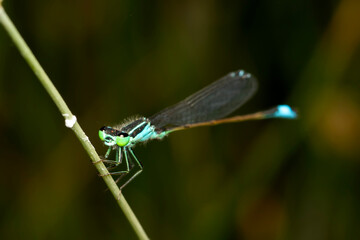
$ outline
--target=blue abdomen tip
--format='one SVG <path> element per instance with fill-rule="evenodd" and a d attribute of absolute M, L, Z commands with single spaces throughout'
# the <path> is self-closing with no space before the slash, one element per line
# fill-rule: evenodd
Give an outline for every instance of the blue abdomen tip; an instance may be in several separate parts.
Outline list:
<path fill-rule="evenodd" d="M 273 116 L 279 118 L 284 118 L 293 119 L 297 118 L 297 114 L 290 106 L 286 105 L 279 105 L 278 107 L 277 105 L 277 110 L 274 114 Z"/>

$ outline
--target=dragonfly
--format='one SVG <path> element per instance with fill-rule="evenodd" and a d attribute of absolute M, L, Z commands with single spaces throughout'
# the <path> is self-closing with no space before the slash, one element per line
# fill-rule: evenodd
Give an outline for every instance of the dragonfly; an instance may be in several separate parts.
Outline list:
<path fill-rule="evenodd" d="M 236 110 L 252 97 L 258 88 L 258 84 L 256 79 L 253 75 L 242 70 L 238 70 L 230 73 L 174 105 L 167 108 L 148 118 L 144 117 L 136 117 L 121 124 L 113 127 L 107 126 L 101 127 L 99 131 L 99 138 L 108 148 L 104 158 L 101 161 L 108 164 L 108 170 L 116 168 L 124 161 L 125 166 L 124 170 L 111 172 L 108 174 L 120 176 L 116 181 L 117 182 L 127 174 L 129 179 L 123 183 L 119 190 L 121 190 L 143 171 L 143 165 L 134 154 L 133 149 L 137 144 L 157 139 L 158 140 L 162 139 L 169 134 L 176 131 L 203 126 L 208 126 L 250 120 L 256 120 L 274 118 L 293 119 L 297 119 L 297 112 L 288 105 L 279 105 L 270 109 L 245 115 L 242 115 L 224 118 Z M 110 161 L 109 157 L 112 151 L 115 151 L 115 159 Z"/>

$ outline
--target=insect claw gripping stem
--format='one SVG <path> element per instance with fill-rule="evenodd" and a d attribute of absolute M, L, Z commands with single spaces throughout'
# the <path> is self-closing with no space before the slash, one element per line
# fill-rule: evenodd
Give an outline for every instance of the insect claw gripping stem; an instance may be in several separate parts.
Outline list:
<path fill-rule="evenodd" d="M 110 172 L 110 173 L 106 175 L 119 175 L 121 176 L 114 181 L 117 183 L 126 175 L 129 174 L 134 167 L 134 165 L 138 166 L 140 169 L 133 174 L 125 183 L 121 185 L 120 190 L 121 190 L 129 183 L 138 175 L 142 172 L 143 168 L 142 164 L 141 163 L 136 157 L 131 149 L 132 148 L 125 148 L 122 149 L 122 151 L 120 147 L 117 151 L 116 158 L 118 160 L 102 160 L 103 162 L 112 164 L 115 166 L 111 167 L 111 166 L 107 168 L 108 170 L 119 166 L 121 162 L 121 157 L 123 153 L 126 165 L 126 169 L 121 171 L 114 172 Z M 100 175 L 103 176 L 105 175 Z"/>
<path fill-rule="evenodd" d="M 108 174 L 98 174 L 98 176 L 103 177 L 111 175 L 111 173 L 106 173 Z"/>
<path fill-rule="evenodd" d="M 100 158 L 98 161 L 93 162 L 93 165 L 95 165 L 101 162 L 103 162 L 103 159 Z"/>
<path fill-rule="evenodd" d="M 117 164 L 117 162 L 112 160 L 109 160 L 101 158 L 97 161 L 93 162 L 94 165 L 100 163 L 101 162 L 105 163 L 109 163 L 115 165 Z"/>
<path fill-rule="evenodd" d="M 129 163 L 129 159 L 127 153 L 127 151 L 124 147 L 123 153 L 125 157 L 126 166 L 126 170 L 119 171 L 117 172 L 112 172 L 108 174 L 111 175 L 120 175 L 120 177 L 115 181 L 117 182 L 125 175 L 129 173 L 131 169 L 130 170 Z M 117 161 L 108 160 L 106 161 L 114 164 L 115 162 L 115 166 L 113 167 L 116 167 L 120 165 L 120 157 L 122 154 L 120 149 L 119 152 L 117 154 L 119 158 L 118 157 Z M 120 189 L 121 191 L 121 188 Z"/>

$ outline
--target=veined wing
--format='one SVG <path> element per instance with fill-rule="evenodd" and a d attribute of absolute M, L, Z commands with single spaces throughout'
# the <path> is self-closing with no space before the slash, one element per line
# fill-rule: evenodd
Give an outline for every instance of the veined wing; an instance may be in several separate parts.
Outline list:
<path fill-rule="evenodd" d="M 185 125 L 210 121 L 225 117 L 234 111 L 246 102 L 254 94 L 257 89 L 257 81 L 252 75 L 241 70 L 232 72 L 176 104 L 165 109 L 154 115 L 149 118 L 151 124 L 160 130 L 169 130 L 173 128 Z"/>

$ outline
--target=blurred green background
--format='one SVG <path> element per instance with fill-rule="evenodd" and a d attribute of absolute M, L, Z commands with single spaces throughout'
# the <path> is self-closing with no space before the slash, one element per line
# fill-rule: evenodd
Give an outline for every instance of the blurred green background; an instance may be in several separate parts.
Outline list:
<path fill-rule="evenodd" d="M 126 188 L 123 193 L 151 239 L 242 239 L 246 240 L 275 239 L 307 240 L 338 239 L 360 239 L 360 80 L 360 0 L 316 1 L 268 1 L 264 0 L 224 1 L 159 1 L 109 0 L 103 1 L 61 0 L 5 1 L 4 7 L 101 155 L 107 151 L 96 135 L 102 125 L 114 125 L 135 114 L 149 116 L 187 96 L 233 70 L 244 69 L 258 77 L 260 86 L 256 96 L 235 114 L 249 113 L 286 103 L 296 107 L 301 117 L 296 121 L 268 120 L 201 128 L 175 133 L 163 140 L 136 147 L 135 152 L 144 165 L 144 172 Z M 0 31 L 0 148 L 1 163 L 0 184 L 0 239 L 138 239 L 73 133 L 65 127 L 63 118 L 1 26 Z"/>

